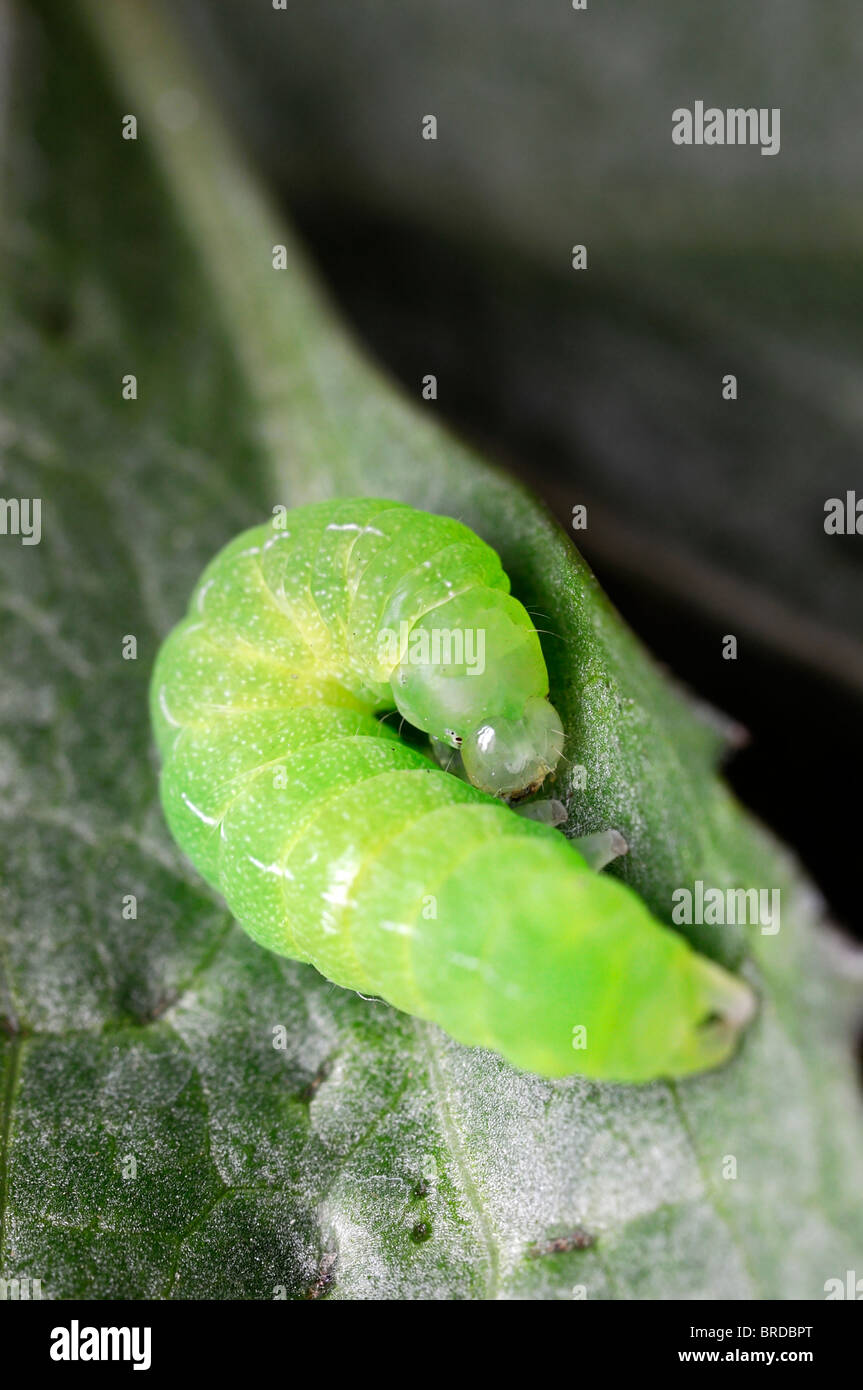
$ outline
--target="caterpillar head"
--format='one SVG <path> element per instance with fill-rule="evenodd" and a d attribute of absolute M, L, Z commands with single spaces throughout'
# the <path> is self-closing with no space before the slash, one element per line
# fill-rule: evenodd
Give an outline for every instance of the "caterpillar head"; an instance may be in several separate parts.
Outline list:
<path fill-rule="evenodd" d="M 460 750 L 468 781 L 482 790 L 496 796 L 515 797 L 528 794 L 538 789 L 544 780 L 556 767 L 562 754 L 563 730 L 559 716 L 547 699 L 537 697 L 527 700 L 521 717 L 492 716 L 483 720 L 461 743 Z"/>
<path fill-rule="evenodd" d="M 472 589 L 431 610 L 406 633 L 391 679 L 395 703 L 410 723 L 461 754 L 465 777 L 480 789 L 495 796 L 516 797 L 534 791 L 557 765 L 564 745 L 560 717 L 547 699 L 548 676 L 538 636 L 524 607 L 508 593 L 486 589 Z"/>

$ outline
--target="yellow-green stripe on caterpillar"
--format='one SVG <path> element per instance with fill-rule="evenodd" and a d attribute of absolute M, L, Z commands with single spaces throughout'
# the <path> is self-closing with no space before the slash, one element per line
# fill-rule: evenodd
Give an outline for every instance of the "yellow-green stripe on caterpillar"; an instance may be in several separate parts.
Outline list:
<path fill-rule="evenodd" d="M 151 686 L 152 717 L 162 760 L 161 795 L 172 835 L 252 937 L 276 952 L 312 964 L 330 980 L 438 1024 L 462 1043 L 492 1048 L 520 1068 L 554 1077 L 573 1073 L 622 1082 L 683 1075 L 717 1065 L 729 1056 L 755 1004 L 749 985 L 694 951 L 621 882 L 596 872 L 559 830 L 516 814 L 505 801 L 539 785 L 561 756 L 562 729 L 548 696 L 548 677 L 537 634 L 492 549 L 459 522 L 389 501 L 360 499 L 303 506 L 237 537 L 207 567 L 192 596 L 188 614 L 168 636 L 158 655 Z M 376 716 L 391 710 L 461 758 L 462 777 L 453 776 Z"/>

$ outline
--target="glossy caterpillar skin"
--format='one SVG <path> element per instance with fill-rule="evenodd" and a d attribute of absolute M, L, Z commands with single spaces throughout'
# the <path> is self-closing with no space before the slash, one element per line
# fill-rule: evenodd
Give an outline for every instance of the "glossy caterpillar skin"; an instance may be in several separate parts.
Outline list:
<path fill-rule="evenodd" d="M 562 738 L 537 635 L 491 548 L 456 521 L 385 500 L 314 503 L 237 536 L 207 567 L 192 596 L 189 612 L 161 646 L 152 681 L 152 717 L 163 764 L 161 791 L 166 817 L 177 841 L 252 937 L 271 950 L 313 965 L 330 980 L 435 1022 L 463 1043 L 494 1049 L 520 1068 L 554 1077 L 574 1073 L 623 1082 L 682 1075 L 719 1064 L 729 1055 L 752 1008 L 751 991 L 653 918 L 638 897 L 619 881 L 597 874 L 560 832 L 516 814 L 498 795 L 536 786 L 559 759 Z M 460 748 L 469 782 L 452 776 L 374 716 L 394 708 L 430 736 Z M 423 661 L 423 636 L 472 629 L 485 635 L 485 666 L 469 669 L 466 646 Z M 585 1046 L 574 1051 L 574 1030 L 582 1027 Z"/>

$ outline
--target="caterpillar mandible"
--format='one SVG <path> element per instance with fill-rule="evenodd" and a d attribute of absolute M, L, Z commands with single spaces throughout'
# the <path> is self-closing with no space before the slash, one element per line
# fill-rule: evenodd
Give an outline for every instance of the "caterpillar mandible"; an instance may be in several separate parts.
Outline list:
<path fill-rule="evenodd" d="M 726 1060 L 754 1009 L 751 989 L 660 923 L 626 884 L 598 873 L 557 829 L 515 814 L 504 799 L 538 786 L 559 761 L 563 738 L 560 721 L 549 701 L 547 670 L 533 622 L 514 597 L 496 552 L 458 521 L 385 500 L 359 499 L 304 506 L 237 536 L 208 565 L 192 595 L 188 614 L 167 637 L 157 657 L 151 685 L 152 719 L 163 764 L 160 786 L 165 815 L 175 839 L 253 938 L 276 952 L 314 965 L 327 979 L 438 1024 L 460 1042 L 491 1048 L 527 1072 L 635 1082 L 695 1072 Z M 405 743 L 381 716 L 395 709 L 417 729 L 461 755 L 461 778 L 441 769 L 429 750 Z"/>

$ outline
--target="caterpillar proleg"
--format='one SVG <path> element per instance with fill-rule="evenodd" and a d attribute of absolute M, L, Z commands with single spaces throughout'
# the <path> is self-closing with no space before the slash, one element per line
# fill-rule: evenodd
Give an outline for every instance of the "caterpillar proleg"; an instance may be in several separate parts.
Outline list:
<path fill-rule="evenodd" d="M 555 1077 L 573 1073 L 622 1082 L 683 1075 L 719 1064 L 729 1056 L 754 1008 L 750 986 L 701 955 L 657 920 L 629 887 L 590 868 L 583 855 L 552 826 L 514 813 L 506 801 L 538 787 L 560 759 L 564 733 L 548 697 L 546 666 L 532 620 L 513 596 L 497 554 L 462 523 L 390 501 L 358 499 L 304 506 L 238 536 L 205 568 L 185 617 L 163 642 L 151 682 L 152 719 L 162 759 L 161 796 L 172 835 L 253 938 L 276 952 L 312 964 L 331 981 L 438 1024 L 461 1042 L 494 1049 L 519 1068 Z M 403 741 L 384 714 L 393 710 L 460 761 L 461 777 L 443 769 L 428 750 Z"/>

